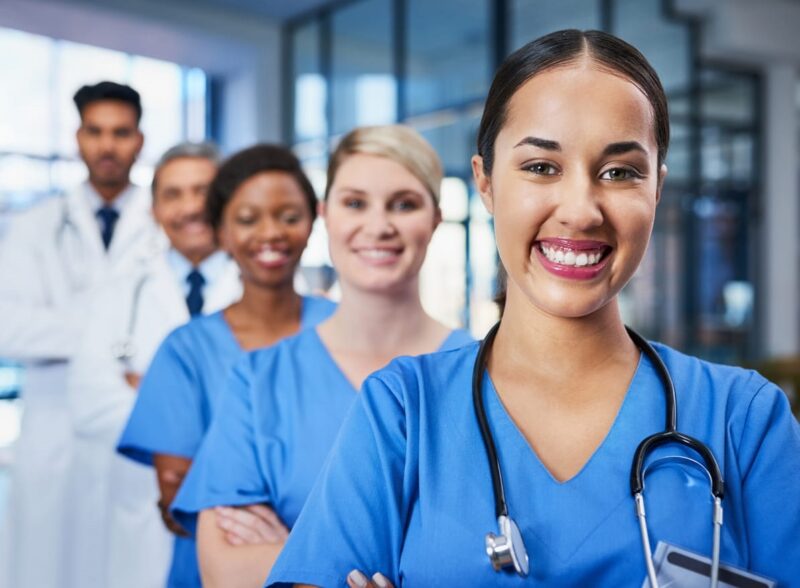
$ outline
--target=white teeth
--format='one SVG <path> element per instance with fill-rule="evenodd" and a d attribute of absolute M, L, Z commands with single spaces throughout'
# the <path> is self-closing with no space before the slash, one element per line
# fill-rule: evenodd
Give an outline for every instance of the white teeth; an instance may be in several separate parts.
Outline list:
<path fill-rule="evenodd" d="M 257 259 L 265 263 L 271 263 L 282 260 L 287 256 L 283 252 L 267 249 L 258 254 Z"/>
<path fill-rule="evenodd" d="M 602 255 L 602 251 L 587 252 L 583 251 L 577 252 L 565 249 L 540 245 L 540 249 L 547 259 L 552 262 L 567 266 L 584 267 L 594 265 L 600 262 Z"/>
<path fill-rule="evenodd" d="M 366 250 L 361 250 L 360 253 L 363 256 L 375 259 L 385 259 L 396 255 L 395 251 L 390 250 L 380 249 L 370 249 Z"/>

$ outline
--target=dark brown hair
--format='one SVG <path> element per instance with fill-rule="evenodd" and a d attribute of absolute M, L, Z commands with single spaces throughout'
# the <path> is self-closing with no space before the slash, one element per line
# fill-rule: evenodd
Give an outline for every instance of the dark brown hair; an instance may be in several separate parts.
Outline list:
<path fill-rule="evenodd" d="M 496 138 L 506 121 L 510 99 L 524 83 L 543 71 L 578 60 L 584 55 L 602 66 L 627 78 L 645 94 L 653 109 L 658 169 L 665 160 L 669 142 L 670 133 L 667 100 L 663 87 L 657 74 L 647 60 L 635 47 L 612 35 L 596 30 L 582 31 L 571 29 L 554 32 L 539 38 L 525 45 L 507 57 L 497 70 L 487 97 L 478 133 L 477 144 L 478 153 L 483 159 L 484 172 L 491 176 Z"/>

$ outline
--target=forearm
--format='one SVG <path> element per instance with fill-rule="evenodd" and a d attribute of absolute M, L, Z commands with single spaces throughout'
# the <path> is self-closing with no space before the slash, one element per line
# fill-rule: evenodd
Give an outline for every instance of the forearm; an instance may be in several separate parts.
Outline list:
<path fill-rule="evenodd" d="M 281 551 L 283 544 L 232 545 L 228 543 L 224 532 L 216 523 L 216 516 L 213 510 L 206 510 L 201 513 L 198 520 L 197 537 L 197 548 L 203 586 L 209 588 L 258 588 L 262 587 Z"/>

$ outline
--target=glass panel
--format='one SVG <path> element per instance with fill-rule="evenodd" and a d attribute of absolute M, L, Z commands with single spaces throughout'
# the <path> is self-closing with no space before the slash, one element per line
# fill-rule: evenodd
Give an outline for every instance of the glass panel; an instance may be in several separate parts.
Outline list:
<path fill-rule="evenodd" d="M 489 59 L 489 4 L 487 0 L 440 0 L 433 2 L 426 0 L 408 0 L 406 71 L 407 75 L 406 114 L 411 115 L 429 112 L 475 100 L 483 100 L 488 89 L 492 69 Z"/>
<path fill-rule="evenodd" d="M 513 0 L 510 7 L 509 19 L 510 41 L 510 49 L 515 50 L 525 44 L 547 33 L 563 29 L 573 28 L 583 30 L 601 28 L 601 19 L 599 2 L 595 0 Z"/>
<path fill-rule="evenodd" d="M 0 71 L 2 71 L 4 91 L 0 92 L 0 150 L 12 150 L 41 155 L 49 155 L 53 147 L 53 113 L 49 105 L 51 93 L 52 41 L 46 38 L 12 30 L 0 28 Z"/>
<path fill-rule="evenodd" d="M 168 62 L 141 57 L 134 57 L 131 61 L 130 85 L 140 93 L 143 111 L 141 128 L 146 138 L 140 159 L 149 162 L 156 162 L 163 152 L 180 141 L 185 136 L 182 100 L 182 72 L 180 66 Z"/>
<path fill-rule="evenodd" d="M 612 32 L 633 45 L 645 55 L 657 72 L 667 93 L 688 91 L 690 79 L 691 66 L 690 39 L 688 27 L 677 21 L 670 20 L 665 14 L 662 0 L 615 0 L 613 11 L 614 18 Z"/>
<path fill-rule="evenodd" d="M 77 156 L 75 133 L 80 124 L 79 116 L 73 101 L 74 94 L 83 85 L 96 83 L 104 80 L 127 83 L 129 71 L 129 56 L 123 53 L 86 45 L 60 41 L 58 45 L 58 58 L 54 74 L 56 81 L 55 104 L 57 123 L 57 149 L 59 154 L 65 156 Z"/>
<path fill-rule="evenodd" d="M 442 111 L 425 117 L 419 117 L 408 122 L 418 130 L 431 144 L 439 155 L 447 175 L 466 177 L 471 177 L 471 156 L 476 153 L 476 141 L 477 131 L 480 120 L 478 115 L 469 114 L 465 116 L 453 111 Z"/>
<path fill-rule="evenodd" d="M 49 160 L 32 158 L 24 155 L 8 155 L 0 157 L 0 210 L 19 210 L 33 204 L 51 193 L 50 164 Z"/>
<path fill-rule="evenodd" d="M 207 124 L 207 110 L 206 97 L 208 81 L 204 71 L 197 68 L 193 68 L 186 71 L 185 75 L 186 97 L 186 139 L 192 141 L 201 141 L 206 138 Z"/>
<path fill-rule="evenodd" d="M 750 78 L 722 72 L 705 70 L 701 73 L 702 95 L 702 114 L 704 118 L 716 121 L 723 121 L 731 123 L 754 124 L 755 114 L 753 107 L 755 100 L 755 86 Z"/>
<path fill-rule="evenodd" d="M 320 56 L 319 23 L 313 22 L 294 30 L 292 41 L 293 72 L 291 77 L 294 81 L 294 142 L 312 138 L 316 138 L 327 134 L 326 108 L 327 92 L 326 84 L 321 69 Z"/>
<path fill-rule="evenodd" d="M 469 205 L 468 198 L 468 189 L 466 184 L 461 178 L 453 177 L 445 177 L 442 182 L 440 193 L 440 206 L 444 220 L 449 221 L 461 222 L 467 218 Z"/>
<path fill-rule="evenodd" d="M 427 312 L 439 320 L 452 327 L 464 325 L 465 291 L 466 246 L 465 228 L 460 224 L 444 222 L 438 227 L 429 246 L 426 258 L 420 274 L 420 289 L 422 302 Z M 447 295 L 443 296 L 444 291 Z"/>
<path fill-rule="evenodd" d="M 393 123 L 396 119 L 396 83 L 393 73 L 391 12 L 393 3 L 382 0 L 366 0 L 348 6 L 336 12 L 332 18 L 332 56 L 331 83 L 333 118 L 331 125 L 333 134 L 344 134 L 356 126 Z"/>

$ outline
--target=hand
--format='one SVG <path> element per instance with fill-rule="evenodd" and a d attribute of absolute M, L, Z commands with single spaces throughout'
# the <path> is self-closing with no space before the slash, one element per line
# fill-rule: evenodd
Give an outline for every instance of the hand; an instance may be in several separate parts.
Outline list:
<path fill-rule="evenodd" d="M 353 569 L 348 575 L 347 580 L 348 588 L 394 588 L 393 584 L 381 573 L 375 573 L 370 580 L 361 571 Z"/>
<path fill-rule="evenodd" d="M 129 386 L 135 390 L 138 390 L 142 378 L 141 374 L 133 372 L 125 372 L 124 376 L 126 381 Z"/>
<path fill-rule="evenodd" d="M 219 507 L 215 509 L 217 525 L 225 532 L 226 539 L 231 545 L 274 544 L 283 543 L 287 539 L 289 532 L 287 528 L 271 508 L 260 504 L 254 504 L 241 507 Z"/>
<path fill-rule="evenodd" d="M 169 503 L 162 500 L 159 500 L 157 504 L 159 508 L 163 522 L 169 531 L 178 536 L 183 537 L 189 537 L 190 533 L 179 523 L 174 519 L 169 511 Z"/>

